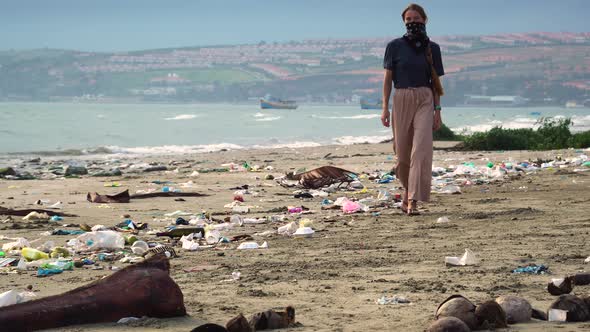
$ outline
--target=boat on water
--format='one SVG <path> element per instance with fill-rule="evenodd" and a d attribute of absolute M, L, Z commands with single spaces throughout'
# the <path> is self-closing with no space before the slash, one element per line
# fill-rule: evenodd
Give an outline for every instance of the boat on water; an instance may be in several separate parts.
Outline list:
<path fill-rule="evenodd" d="M 375 101 L 363 99 L 361 99 L 360 102 L 361 109 L 366 110 L 381 110 L 383 105 L 381 100 Z"/>
<path fill-rule="evenodd" d="M 273 98 L 261 98 L 260 101 L 260 105 L 261 109 L 296 109 L 298 106 L 296 102 L 297 101 L 289 100 L 284 100 Z"/>

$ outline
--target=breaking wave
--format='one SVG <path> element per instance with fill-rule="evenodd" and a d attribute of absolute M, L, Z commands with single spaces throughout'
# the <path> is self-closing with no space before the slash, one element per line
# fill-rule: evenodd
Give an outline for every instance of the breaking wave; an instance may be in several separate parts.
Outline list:
<path fill-rule="evenodd" d="M 380 143 L 387 140 L 392 138 L 392 135 L 385 135 L 381 136 L 343 136 L 332 139 L 334 144 L 345 145 L 359 144 L 370 143 Z"/>
<path fill-rule="evenodd" d="M 193 114 L 181 114 L 174 117 L 165 118 L 165 120 L 186 120 L 193 119 L 197 117 L 197 115 Z"/>
<path fill-rule="evenodd" d="M 219 143 L 221 144 L 198 145 L 174 145 L 135 147 L 130 147 L 108 146 L 106 147 L 114 154 L 150 155 L 182 154 L 202 153 L 213 152 L 223 150 L 233 150 L 244 149 L 244 147 L 236 144 L 226 143 Z"/>
<path fill-rule="evenodd" d="M 312 115 L 313 118 L 326 119 L 353 119 L 351 120 L 360 119 L 371 119 L 380 118 L 381 114 L 365 114 L 349 116 L 327 116 L 315 115 L 316 114 Z"/>
<path fill-rule="evenodd" d="M 275 121 L 281 119 L 281 117 L 279 116 L 272 116 L 268 117 L 261 117 L 256 119 L 255 121 L 260 122 L 264 122 Z"/>

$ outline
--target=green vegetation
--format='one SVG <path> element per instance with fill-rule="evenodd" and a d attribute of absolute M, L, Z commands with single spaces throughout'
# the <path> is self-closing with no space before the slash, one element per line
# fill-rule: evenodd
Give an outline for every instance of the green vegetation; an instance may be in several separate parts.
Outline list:
<path fill-rule="evenodd" d="M 460 136 L 455 134 L 452 130 L 443 123 L 442 125 L 441 123 L 441 128 L 438 130 L 433 132 L 433 140 L 438 141 L 451 141 L 460 140 L 461 138 Z"/>
<path fill-rule="evenodd" d="M 464 137 L 464 147 L 468 150 L 544 150 L 574 148 L 585 148 L 590 147 L 590 131 L 587 131 L 575 134 L 571 134 L 569 128 L 572 122 L 569 118 L 564 119 L 542 118 L 538 129 L 504 129 L 500 127 L 495 127 L 486 132 L 480 132 Z"/>

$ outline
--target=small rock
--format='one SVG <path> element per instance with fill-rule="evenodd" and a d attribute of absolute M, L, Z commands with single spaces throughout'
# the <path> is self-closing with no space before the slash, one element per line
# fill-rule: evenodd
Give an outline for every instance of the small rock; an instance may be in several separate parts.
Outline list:
<path fill-rule="evenodd" d="M 80 166 L 67 166 L 65 170 L 65 176 L 80 175 L 84 175 L 88 174 L 88 169 L 87 171 L 86 167 Z"/>

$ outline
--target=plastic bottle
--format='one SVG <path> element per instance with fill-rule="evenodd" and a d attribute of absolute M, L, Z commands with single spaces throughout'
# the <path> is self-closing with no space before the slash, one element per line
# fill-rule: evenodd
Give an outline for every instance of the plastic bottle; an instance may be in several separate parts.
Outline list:
<path fill-rule="evenodd" d="M 25 258 L 28 261 L 32 261 L 42 259 L 48 259 L 49 255 L 41 251 L 32 248 L 26 247 L 21 250 L 21 256 Z"/>
<path fill-rule="evenodd" d="M 244 218 L 239 215 L 232 215 L 230 218 L 230 223 L 235 225 L 242 226 L 244 222 Z"/>

